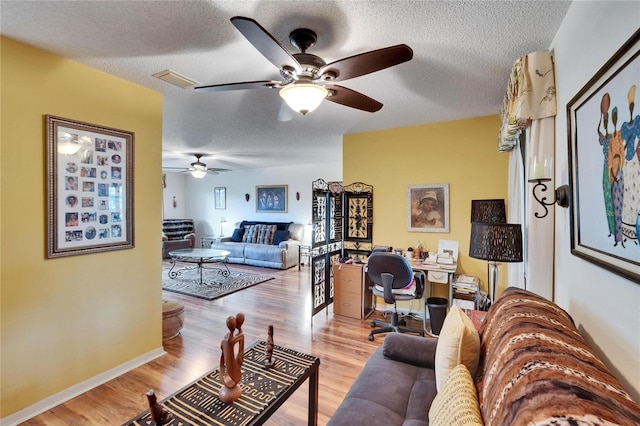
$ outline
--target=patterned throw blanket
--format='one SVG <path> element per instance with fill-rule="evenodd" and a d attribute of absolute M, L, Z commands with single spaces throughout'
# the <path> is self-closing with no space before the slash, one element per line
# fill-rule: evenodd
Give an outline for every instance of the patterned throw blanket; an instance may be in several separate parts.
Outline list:
<path fill-rule="evenodd" d="M 570 316 L 555 304 L 528 291 L 517 289 L 508 289 L 492 306 L 480 330 L 481 342 L 481 357 L 476 383 L 480 404 L 485 425 L 640 425 L 640 406 L 633 401 L 619 382 L 589 347 L 577 330 Z"/>

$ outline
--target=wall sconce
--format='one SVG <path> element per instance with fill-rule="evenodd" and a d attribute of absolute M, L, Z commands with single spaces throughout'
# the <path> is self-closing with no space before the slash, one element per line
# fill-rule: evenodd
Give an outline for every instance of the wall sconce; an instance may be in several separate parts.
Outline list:
<path fill-rule="evenodd" d="M 248 193 L 246 193 L 245 195 L 245 199 L 248 203 L 250 199 L 250 194 Z"/>
<path fill-rule="evenodd" d="M 548 158 L 541 160 L 534 156 L 530 162 L 528 182 L 535 183 L 532 192 L 533 196 L 538 203 L 544 207 L 544 214 L 534 213 L 535 218 L 545 218 L 548 214 L 548 210 L 547 206 L 551 206 L 556 203 L 561 207 L 567 208 L 569 205 L 569 185 L 562 185 L 555 190 L 554 200 L 549 203 L 544 195 L 548 188 L 545 182 L 550 182 L 553 170 L 553 160 Z"/>

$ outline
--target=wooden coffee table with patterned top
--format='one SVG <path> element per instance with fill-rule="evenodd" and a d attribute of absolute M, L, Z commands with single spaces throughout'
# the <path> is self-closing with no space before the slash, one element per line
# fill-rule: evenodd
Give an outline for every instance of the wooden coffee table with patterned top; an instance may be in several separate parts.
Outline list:
<path fill-rule="evenodd" d="M 261 425 L 309 378 L 309 387 L 308 425 L 317 425 L 318 409 L 319 358 L 301 352 L 275 345 L 272 358 L 276 361 L 272 369 L 264 369 L 266 342 L 260 341 L 251 345 L 245 352 L 241 379 L 242 396 L 233 403 L 225 403 L 219 400 L 218 395 L 222 385 L 218 368 L 212 371 L 160 402 L 163 407 L 173 414 L 173 418 L 167 425 L 230 426 Z M 137 425 L 154 425 L 148 410 L 124 424 L 128 426 Z"/>

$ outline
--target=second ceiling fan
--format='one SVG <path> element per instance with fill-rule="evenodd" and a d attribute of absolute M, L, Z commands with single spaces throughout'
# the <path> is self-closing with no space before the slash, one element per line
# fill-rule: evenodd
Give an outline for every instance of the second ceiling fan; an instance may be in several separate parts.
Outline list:
<path fill-rule="evenodd" d="M 204 177 L 208 174 L 215 175 L 219 174 L 221 172 L 227 172 L 231 171 L 230 169 L 220 168 L 210 168 L 204 163 L 200 160 L 206 154 L 197 153 L 193 154 L 196 158 L 195 162 L 190 163 L 190 167 L 163 167 L 163 169 L 172 170 L 180 170 L 183 172 L 189 172 L 195 178 L 200 179 Z"/>
<path fill-rule="evenodd" d="M 290 32 L 290 43 L 301 52 L 292 54 L 256 21 L 245 17 L 232 17 L 231 22 L 261 54 L 280 70 L 282 81 L 274 80 L 252 81 L 201 86 L 195 87 L 196 91 L 205 92 L 239 90 L 259 88 L 280 89 L 280 95 L 292 109 L 305 115 L 319 106 L 323 99 L 353 108 L 370 112 L 381 110 L 383 104 L 361 93 L 333 83 L 342 81 L 371 73 L 411 60 L 414 52 L 408 45 L 401 44 L 359 54 L 338 60 L 327 64 L 321 57 L 307 53 L 307 49 L 314 45 L 317 40 L 317 34 L 310 29 L 300 28 Z"/>

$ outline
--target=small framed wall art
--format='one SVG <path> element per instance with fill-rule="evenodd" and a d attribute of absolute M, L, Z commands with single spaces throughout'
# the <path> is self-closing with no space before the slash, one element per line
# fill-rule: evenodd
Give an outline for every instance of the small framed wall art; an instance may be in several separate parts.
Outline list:
<path fill-rule="evenodd" d="M 130 248 L 134 248 L 133 221 L 133 153 L 134 133 L 58 117 L 46 115 L 47 157 L 47 257 L 52 258 Z"/>
<path fill-rule="evenodd" d="M 215 209 L 226 209 L 226 187 L 215 187 L 214 190 L 214 199 Z"/>

